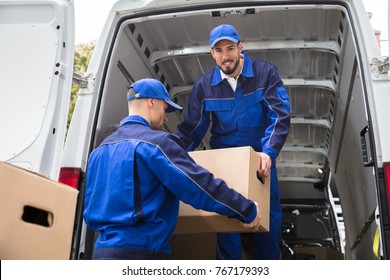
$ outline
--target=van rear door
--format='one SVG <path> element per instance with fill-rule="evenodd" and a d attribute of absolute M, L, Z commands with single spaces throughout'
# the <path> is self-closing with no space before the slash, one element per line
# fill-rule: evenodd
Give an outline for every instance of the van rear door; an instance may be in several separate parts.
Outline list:
<path fill-rule="evenodd" d="M 73 1 L 57 0 L 48 1 L 6 1 L 0 2 L 0 36 L 1 40 L 0 49 L 0 128 L 1 132 L 0 161 L 5 161 L 45 175 L 56 180 L 58 176 L 59 162 L 64 142 L 73 71 L 74 41 L 74 12 Z"/>

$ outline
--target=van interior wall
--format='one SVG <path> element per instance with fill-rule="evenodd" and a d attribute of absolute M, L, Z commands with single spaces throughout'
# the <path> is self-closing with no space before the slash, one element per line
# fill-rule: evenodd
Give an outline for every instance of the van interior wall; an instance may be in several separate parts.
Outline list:
<path fill-rule="evenodd" d="M 173 13 L 166 16 L 131 18 L 123 22 L 115 42 L 107 73 L 98 121 L 96 146 L 119 125 L 120 120 L 128 114 L 126 98 L 127 87 L 134 81 L 146 77 L 158 78 L 166 87 L 175 101 L 184 107 L 193 84 L 199 76 L 213 68 L 215 63 L 209 53 L 208 41 L 209 31 L 215 26 L 226 22 L 237 27 L 245 50 L 252 58 L 264 59 L 276 65 L 290 95 L 292 119 L 291 131 L 277 162 L 282 201 L 288 215 L 298 206 L 303 204 L 328 207 L 319 214 L 323 216 L 330 211 L 326 190 L 330 176 L 334 182 L 331 189 L 340 197 L 347 237 L 346 258 L 371 259 L 372 227 L 356 249 L 350 249 L 365 222 L 376 206 L 373 171 L 363 167 L 360 143 L 355 142 L 356 137 L 367 124 L 364 101 L 364 92 L 359 65 L 359 57 L 346 11 L 342 7 L 335 5 L 256 6 L 243 9 L 231 8 L 225 6 L 202 10 L 196 13 Z M 166 130 L 175 133 L 177 124 L 182 120 L 183 112 L 170 113 Z M 335 236 L 330 232 L 321 237 L 325 240 Z M 318 173 L 318 169 L 327 170 L 329 177 Z M 207 147 L 208 134 L 201 148 Z M 251 11 L 243 16 L 242 11 Z M 330 230 L 334 230 L 329 220 Z"/>
<path fill-rule="evenodd" d="M 134 63 L 142 63 L 142 61 L 135 61 L 138 57 L 134 49 L 126 36 L 121 36 L 119 40 L 115 42 L 115 44 L 109 64 L 103 92 L 102 98 L 96 131 L 96 136 L 95 147 L 97 146 L 118 127 L 121 120 L 128 115 L 127 94 L 127 90 L 132 81 L 131 80 L 130 74 L 123 65 L 137 65 Z M 138 69 L 142 71 L 143 67 L 131 67 L 133 73 Z M 146 75 L 143 71 L 138 75 Z"/>
<path fill-rule="evenodd" d="M 373 169 L 364 167 L 362 156 L 361 143 L 355 140 L 359 138 L 360 132 L 368 123 L 364 95 L 362 76 L 359 65 L 359 59 L 355 45 L 352 36 L 352 32 L 349 28 L 344 40 L 345 51 L 341 61 L 342 67 L 342 72 L 340 73 L 339 90 L 332 136 L 330 155 L 330 165 L 340 199 L 343 212 L 347 236 L 346 241 L 347 253 L 351 254 L 350 258 L 356 259 L 370 259 L 373 257 L 372 252 L 372 246 L 375 227 L 375 222 L 371 225 L 361 242 L 353 249 L 351 249 L 359 236 L 366 222 L 370 217 L 376 207 L 375 186 L 375 182 L 373 174 Z"/>

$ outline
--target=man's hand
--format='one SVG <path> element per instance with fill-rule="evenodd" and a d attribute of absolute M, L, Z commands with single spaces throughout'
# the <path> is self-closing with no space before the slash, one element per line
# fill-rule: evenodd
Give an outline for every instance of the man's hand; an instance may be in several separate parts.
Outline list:
<path fill-rule="evenodd" d="M 263 177 L 268 177 L 269 175 L 269 173 L 272 162 L 271 158 L 266 154 L 261 152 L 258 152 L 258 156 L 259 155 L 261 160 L 260 162 L 259 171 L 259 175 Z"/>
<path fill-rule="evenodd" d="M 249 229 L 252 229 L 254 231 L 258 231 L 260 227 L 261 216 L 260 215 L 258 205 L 256 202 L 254 202 L 256 206 L 257 214 L 255 218 L 250 224 L 246 224 L 238 221 L 238 223 L 240 223 L 242 227 Z"/>

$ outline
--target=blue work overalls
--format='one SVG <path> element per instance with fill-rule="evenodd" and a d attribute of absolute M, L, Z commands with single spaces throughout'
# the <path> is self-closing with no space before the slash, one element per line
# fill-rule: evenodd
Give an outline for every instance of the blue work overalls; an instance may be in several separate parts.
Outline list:
<path fill-rule="evenodd" d="M 259 60 L 252 61 L 244 52 L 244 64 L 241 74 L 238 79 L 236 91 L 233 91 L 227 80 L 221 78 L 220 68 L 216 66 L 213 70 L 205 74 L 196 81 L 188 100 L 184 120 L 178 127 L 178 135 L 190 152 L 197 148 L 208 129 L 211 121 L 211 131 L 210 147 L 214 149 L 243 146 L 251 146 L 255 151 L 267 153 L 272 158 L 271 177 L 270 218 L 270 233 L 256 233 L 254 238 L 255 246 L 254 259 L 278 259 L 280 254 L 281 232 L 281 209 L 277 175 L 275 161 L 288 135 L 290 126 L 290 104 L 288 94 L 275 66 L 270 63 Z M 242 259 L 240 234 L 218 234 L 217 259 Z"/>
<path fill-rule="evenodd" d="M 234 218 L 246 223 L 251 222 L 256 216 L 256 209 L 253 202 L 227 187 L 223 180 L 215 179 L 211 173 L 195 163 L 186 150 L 177 136 L 163 131 L 152 130 L 149 123 L 140 116 L 129 116 L 122 120 L 120 128 L 110 136 L 104 140 L 102 144 L 91 153 L 88 161 L 85 196 L 84 201 L 84 218 L 86 223 L 91 229 L 100 233 L 95 245 L 94 257 L 101 259 L 167 259 L 171 252 L 169 241 L 177 222 L 180 199 L 196 208 L 214 212 Z"/>

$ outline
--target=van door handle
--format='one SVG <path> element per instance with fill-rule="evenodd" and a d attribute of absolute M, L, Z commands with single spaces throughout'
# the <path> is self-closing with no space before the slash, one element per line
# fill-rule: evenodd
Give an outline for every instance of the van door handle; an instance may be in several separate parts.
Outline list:
<path fill-rule="evenodd" d="M 371 157 L 369 159 L 368 154 L 366 140 L 366 133 L 368 132 L 369 126 L 368 124 L 360 133 L 361 143 L 362 153 L 363 159 L 363 163 L 365 167 L 366 167 L 375 166 Z"/>

